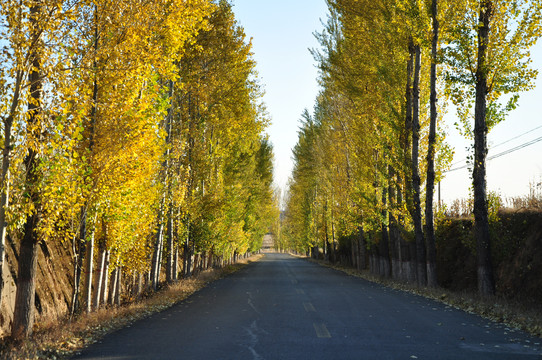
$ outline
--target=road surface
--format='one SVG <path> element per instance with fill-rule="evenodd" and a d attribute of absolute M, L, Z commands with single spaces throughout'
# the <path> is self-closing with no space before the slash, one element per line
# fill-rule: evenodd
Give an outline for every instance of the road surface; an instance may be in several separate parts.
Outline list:
<path fill-rule="evenodd" d="M 248 359 L 252 360 L 275 359 L 469 359 L 542 359 L 542 340 L 425 298 L 381 286 L 307 261 L 282 254 L 267 254 L 263 259 L 244 268 L 231 276 L 212 283 L 175 307 L 134 324 L 130 327 L 114 333 L 84 351 L 77 359 Z"/>

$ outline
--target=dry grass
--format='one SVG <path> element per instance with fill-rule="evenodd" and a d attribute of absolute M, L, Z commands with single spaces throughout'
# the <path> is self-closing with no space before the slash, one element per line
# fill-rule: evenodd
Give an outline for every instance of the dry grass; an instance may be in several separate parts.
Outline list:
<path fill-rule="evenodd" d="M 311 261 L 346 273 L 353 276 L 357 277 L 392 288 L 408 292 L 438 301 L 447 305 L 473 314 L 477 314 L 485 318 L 504 324 L 509 327 L 515 329 L 520 329 L 538 337 L 542 337 L 542 305 L 518 301 L 514 301 L 501 297 L 482 297 L 476 293 L 468 292 L 454 292 L 446 289 L 438 288 L 422 288 L 412 284 L 407 284 L 390 279 L 385 279 L 372 274 L 367 271 L 360 272 L 353 268 L 330 264 L 326 262 L 309 259 Z"/>
<path fill-rule="evenodd" d="M 523 196 L 507 197 L 503 197 L 498 193 L 490 190 L 487 195 L 489 203 L 490 211 L 496 213 L 499 211 L 518 212 L 523 211 L 542 211 L 542 178 L 538 181 L 531 181 L 528 194 Z M 442 209 L 442 215 L 449 218 L 463 218 L 465 219 L 472 218 L 474 201 L 472 195 L 466 199 L 457 199 L 446 205 Z"/>
<path fill-rule="evenodd" d="M 191 279 L 184 279 L 142 300 L 118 307 L 108 307 L 89 314 L 83 314 L 73 321 L 66 320 L 37 324 L 33 337 L 18 344 L 5 343 L 0 350 L 0 358 L 8 360 L 23 359 L 64 359 L 74 355 L 83 348 L 99 340 L 109 333 L 122 328 L 136 321 L 169 308 L 185 299 L 211 282 L 221 278 L 240 269 L 249 263 L 259 260 L 263 255 L 257 255 L 250 258 L 241 260 L 237 264 L 218 269 L 203 271 Z"/>

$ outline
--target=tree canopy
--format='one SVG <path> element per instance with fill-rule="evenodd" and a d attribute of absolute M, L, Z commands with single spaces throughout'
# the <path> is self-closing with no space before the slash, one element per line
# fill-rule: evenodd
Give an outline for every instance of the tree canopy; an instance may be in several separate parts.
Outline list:
<path fill-rule="evenodd" d="M 38 243 L 54 241 L 73 245 L 75 284 L 72 311 L 101 306 L 111 273 L 111 285 L 120 279 L 120 272 L 140 279 L 152 274 L 152 281 L 161 282 L 160 269 L 166 268 L 168 282 L 176 279 L 181 267 L 185 276 L 203 267 L 227 262 L 239 255 L 259 250 L 264 234 L 270 231 L 278 216 L 272 185 L 273 149 L 264 132 L 268 122 L 249 42 L 227 1 L 195 0 L 154 0 L 145 2 L 86 0 L 61 1 L 31 0 L 22 2 L 1 1 L 0 106 L 3 134 L 2 200 L 0 216 L 3 241 L 6 231 L 28 249 L 29 254 L 36 254 Z M 13 324 L 14 338 L 32 333 L 32 299 L 15 304 L 23 316 Z M 35 260 L 24 260 L 22 251 L 19 265 L 28 268 L 28 290 L 21 298 L 29 297 L 35 286 Z M 184 258 L 184 266 L 176 266 L 179 255 Z M 120 291 L 112 287 L 109 298 Z"/>

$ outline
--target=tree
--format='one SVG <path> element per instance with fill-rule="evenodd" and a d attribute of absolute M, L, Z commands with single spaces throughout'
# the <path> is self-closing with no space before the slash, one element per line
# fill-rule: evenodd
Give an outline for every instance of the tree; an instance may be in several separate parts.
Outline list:
<path fill-rule="evenodd" d="M 446 51 L 448 68 L 447 72 L 448 90 L 452 99 L 458 108 L 458 114 L 463 122 L 466 135 L 474 137 L 474 153 L 473 176 L 475 229 L 477 245 L 478 275 L 478 287 L 481 295 L 492 295 L 495 291 L 491 260 L 490 239 L 486 185 L 487 134 L 494 126 L 505 118 L 507 112 L 516 107 L 518 99 L 518 92 L 530 89 L 537 72 L 528 67 L 529 59 L 529 49 L 541 35 L 542 25 L 540 18 L 542 2 L 524 0 L 511 2 L 500 0 L 482 0 L 473 2 L 459 2 L 461 16 L 456 19 Z M 506 105 L 500 104 L 499 99 L 504 94 L 510 94 Z M 470 112 L 474 103 L 474 129 L 472 129 Z"/>
<path fill-rule="evenodd" d="M 254 71 L 255 63 L 251 56 L 251 43 L 246 43 L 243 29 L 236 23 L 230 4 L 221 0 L 209 17 L 209 27 L 200 32 L 195 43 L 186 45 L 185 54 L 179 73 L 184 85 L 176 91 L 179 110 L 178 116 L 183 120 L 178 126 L 179 152 L 173 157 L 183 159 L 177 164 L 183 168 L 185 188 L 180 212 L 184 215 L 184 255 L 186 276 L 191 275 L 193 263 L 211 254 L 223 259 L 233 258 L 251 248 L 252 234 L 255 215 L 250 209 L 253 196 L 250 191 L 255 183 L 262 181 L 255 179 L 255 156 L 258 152 L 261 132 L 266 123 L 265 110 L 259 102 L 261 94 Z"/>
<path fill-rule="evenodd" d="M 427 246 L 427 283 L 429 287 L 437 287 L 436 260 L 436 252 L 433 207 L 435 176 L 435 159 L 436 141 L 437 119 L 438 115 L 437 106 L 437 67 L 438 55 L 439 33 L 438 6 L 438 0 L 431 0 L 431 7 L 432 30 L 431 55 L 430 104 L 430 125 L 428 142 L 427 165 L 426 194 L 425 217 L 425 234 Z"/>
<path fill-rule="evenodd" d="M 0 68 L 0 98 L 3 99 L 2 108 L 8 111 L 2 111 L 3 138 L 2 165 L 0 179 L 1 192 L 0 199 L 0 300 L 2 294 L 4 274 L 3 276 L 5 253 L 5 242 L 7 230 L 7 209 L 9 201 L 9 176 L 12 154 L 12 129 L 17 117 L 20 107 L 22 92 L 24 92 L 25 80 L 28 76 L 29 62 L 32 49 L 24 50 L 24 45 L 22 36 L 22 31 L 23 24 L 17 17 L 17 13 L 16 9 L 2 2 L 0 9 L 0 17 L 8 19 L 8 24 L 3 24 L 2 29 L 1 37 L 6 40 L 13 51 L 9 51 L 6 45 L 1 55 L 2 63 L 10 62 L 13 66 L 7 71 L 4 67 Z M 10 76 L 13 80 L 11 89 L 10 90 L 9 81 Z M 29 47 L 35 47 L 38 43 L 34 43 Z M 23 12 L 21 7 L 18 12 Z"/>
<path fill-rule="evenodd" d="M 251 53 L 242 28 L 236 23 L 230 4 L 224 1 L 213 3 L 207 0 L 130 2 L 76 1 L 68 3 L 34 0 L 24 6 L 10 1 L 1 3 L 1 30 L 6 39 L 0 67 L 0 113 L 4 127 L 0 234 L 4 239 L 7 227 L 21 247 L 17 288 L 17 304 L 13 332 L 15 338 L 22 338 L 32 332 L 37 245 L 41 241 L 72 241 L 74 246 L 74 285 L 73 311 L 82 302 L 88 311 L 104 302 L 119 303 L 121 298 L 121 277 L 132 276 L 141 282 L 142 275 L 152 269 L 155 286 L 159 282 L 164 249 L 162 237 L 150 236 L 167 221 L 168 281 L 176 276 L 176 250 L 183 233 L 189 233 L 190 247 L 184 256 L 195 259 L 194 269 L 201 268 L 207 259 L 236 259 L 238 255 L 259 249 L 262 236 L 274 225 L 277 214 L 272 189 L 272 147 L 261 133 L 268 122 Z M 85 291 L 79 290 L 84 256 L 86 262 Z M 94 265 L 97 260 L 101 275 L 93 281 Z M 150 248 L 158 244 L 154 262 Z M 93 255 L 95 239 L 100 253 Z M 111 290 L 105 291 L 112 272 Z M 191 218 L 186 227 L 182 218 Z"/>
<path fill-rule="evenodd" d="M 412 118 L 412 172 L 412 187 L 413 205 L 412 214 L 414 225 L 416 247 L 417 271 L 417 281 L 420 286 L 425 286 L 427 282 L 426 253 L 425 239 L 422 228 L 422 224 L 420 190 L 419 155 L 419 146 L 420 128 L 419 115 L 420 93 L 420 86 L 421 52 L 420 45 L 410 44 L 414 55 L 414 78 L 412 91 L 413 93 L 412 100 L 413 104 L 412 109 L 413 113 Z"/>
<path fill-rule="evenodd" d="M 427 157 L 429 129 L 425 120 L 425 104 L 429 102 L 429 64 L 424 56 L 429 18 L 425 13 L 426 3 L 409 0 L 400 0 L 388 2 L 334 0 L 328 2 L 330 15 L 322 33 L 316 34 L 322 49 L 311 51 L 319 65 L 322 90 L 317 99 L 313 118 L 314 128 L 311 150 L 304 155 L 311 157 L 313 170 L 304 172 L 303 178 L 294 171 L 290 187 L 286 221 L 283 227 L 285 234 L 305 238 L 304 244 L 333 242 L 337 238 L 357 238 L 350 243 L 354 262 L 361 264 L 365 261 L 363 253 L 368 249 L 371 271 L 384 276 L 392 276 L 410 281 L 420 280 L 420 285 L 425 285 L 426 260 L 421 200 L 424 163 L 419 160 Z M 436 134 L 440 130 L 436 127 L 432 156 L 438 160 L 445 149 Z M 306 137 L 304 126 L 297 145 L 305 147 Z M 294 150 L 296 167 L 306 163 Z M 434 173 L 438 174 L 443 161 L 436 161 Z M 305 176 L 318 185 L 313 188 Z M 303 189 L 308 189 L 309 197 L 302 194 Z M 300 198 L 311 199 L 304 203 Z"/>
<path fill-rule="evenodd" d="M 308 248 L 313 249 L 317 255 L 321 244 L 314 235 L 315 212 L 314 207 L 316 195 L 318 191 L 317 184 L 316 174 L 318 170 L 315 165 L 316 158 L 315 147 L 315 138 L 317 129 L 308 111 L 304 111 L 302 118 L 302 122 L 298 134 L 299 138 L 297 143 L 293 150 L 294 166 L 290 182 L 288 198 L 286 209 L 286 216 L 287 226 L 286 233 L 289 238 L 290 247 L 298 251 L 304 251 Z"/>
<path fill-rule="evenodd" d="M 30 51 L 29 58 L 31 69 L 29 76 L 29 82 L 30 88 L 29 92 L 28 117 L 26 122 L 27 138 L 30 144 L 25 158 L 26 176 L 26 190 L 31 212 L 27 215 L 23 230 L 23 237 L 20 244 L 17 286 L 12 334 L 13 339 L 19 339 L 28 335 L 32 332 L 34 317 L 34 306 L 38 243 L 39 239 L 37 229 L 40 218 L 40 195 L 37 188 L 39 180 L 38 157 L 39 150 L 38 145 L 42 137 L 41 122 L 43 118 L 42 109 L 42 79 L 43 73 L 42 64 L 43 46 L 42 41 L 44 4 L 40 0 L 31 4 L 29 8 L 29 17 L 31 33 L 30 40 L 38 44 Z"/>

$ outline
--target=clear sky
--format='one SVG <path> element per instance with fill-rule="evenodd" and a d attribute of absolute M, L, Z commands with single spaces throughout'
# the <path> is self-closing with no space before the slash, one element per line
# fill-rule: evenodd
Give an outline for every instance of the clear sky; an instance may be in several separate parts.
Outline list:
<path fill-rule="evenodd" d="M 292 169 L 292 149 L 297 141 L 297 132 L 302 111 L 306 108 L 312 111 L 318 91 L 317 78 L 318 74 L 313 58 L 307 49 L 319 47 L 312 33 L 322 29 L 321 21 L 326 19 L 327 8 L 324 0 L 233 0 L 234 11 L 240 24 L 244 27 L 248 38 L 253 38 L 253 49 L 258 71 L 266 92 L 264 99 L 272 119 L 272 124 L 268 130 L 275 154 L 275 185 L 285 188 Z M 542 141 L 528 147 L 495 159 L 488 162 L 488 189 L 498 191 L 503 197 L 526 195 L 529 191 L 529 183 L 542 183 Z M 542 136 L 542 76 L 540 76 L 535 91 L 521 95 L 519 108 L 510 114 L 506 121 L 498 125 L 489 135 L 489 144 L 496 147 L 489 151 L 489 156 L 502 152 Z M 471 182 L 468 170 L 464 169 L 448 173 L 441 185 L 442 199 L 448 203 L 455 199 L 468 197 Z M 465 148 L 470 144 L 458 134 L 453 125 L 454 118 L 451 112 L 445 117 L 448 129 L 448 142 L 453 145 L 456 151 L 453 163 L 460 163 L 466 156 Z M 542 40 L 532 51 L 533 67 L 542 70 Z M 538 127 L 539 128 L 514 140 L 509 140 Z"/>
<path fill-rule="evenodd" d="M 275 185 L 285 188 L 292 169 L 292 149 L 297 141 L 297 132 L 301 115 L 306 107 L 311 113 L 318 91 L 317 79 L 318 73 L 308 49 L 317 47 L 318 43 L 313 36 L 313 32 L 322 28 L 320 19 L 325 20 L 327 8 L 324 0 L 233 0 L 234 11 L 239 22 L 244 28 L 248 38 L 252 38 L 254 57 L 257 62 L 257 69 L 266 92 L 264 99 L 272 119 L 272 124 L 268 130 L 270 139 L 274 146 L 275 160 Z"/>
<path fill-rule="evenodd" d="M 536 185 L 542 183 L 542 140 L 532 145 L 503 156 L 487 161 L 487 178 L 488 190 L 498 192 L 503 198 L 524 196 L 528 194 L 530 189 L 530 184 Z M 519 107 L 508 115 L 505 121 L 499 124 L 489 133 L 488 138 L 489 149 L 488 158 L 542 137 L 542 73 L 537 78 L 535 90 L 520 94 Z M 448 172 L 441 184 L 442 199 L 448 203 L 455 199 L 468 197 L 471 184 L 469 169 Z M 467 156 L 465 149 L 472 143 L 460 136 L 453 125 L 454 117 L 452 113 L 444 115 L 448 126 L 448 142 L 454 146 L 455 154 L 452 168 L 466 164 L 462 162 Z M 532 67 L 542 72 L 542 39 L 531 51 L 532 59 Z M 540 194 L 542 190 L 542 184 L 537 189 Z"/>

